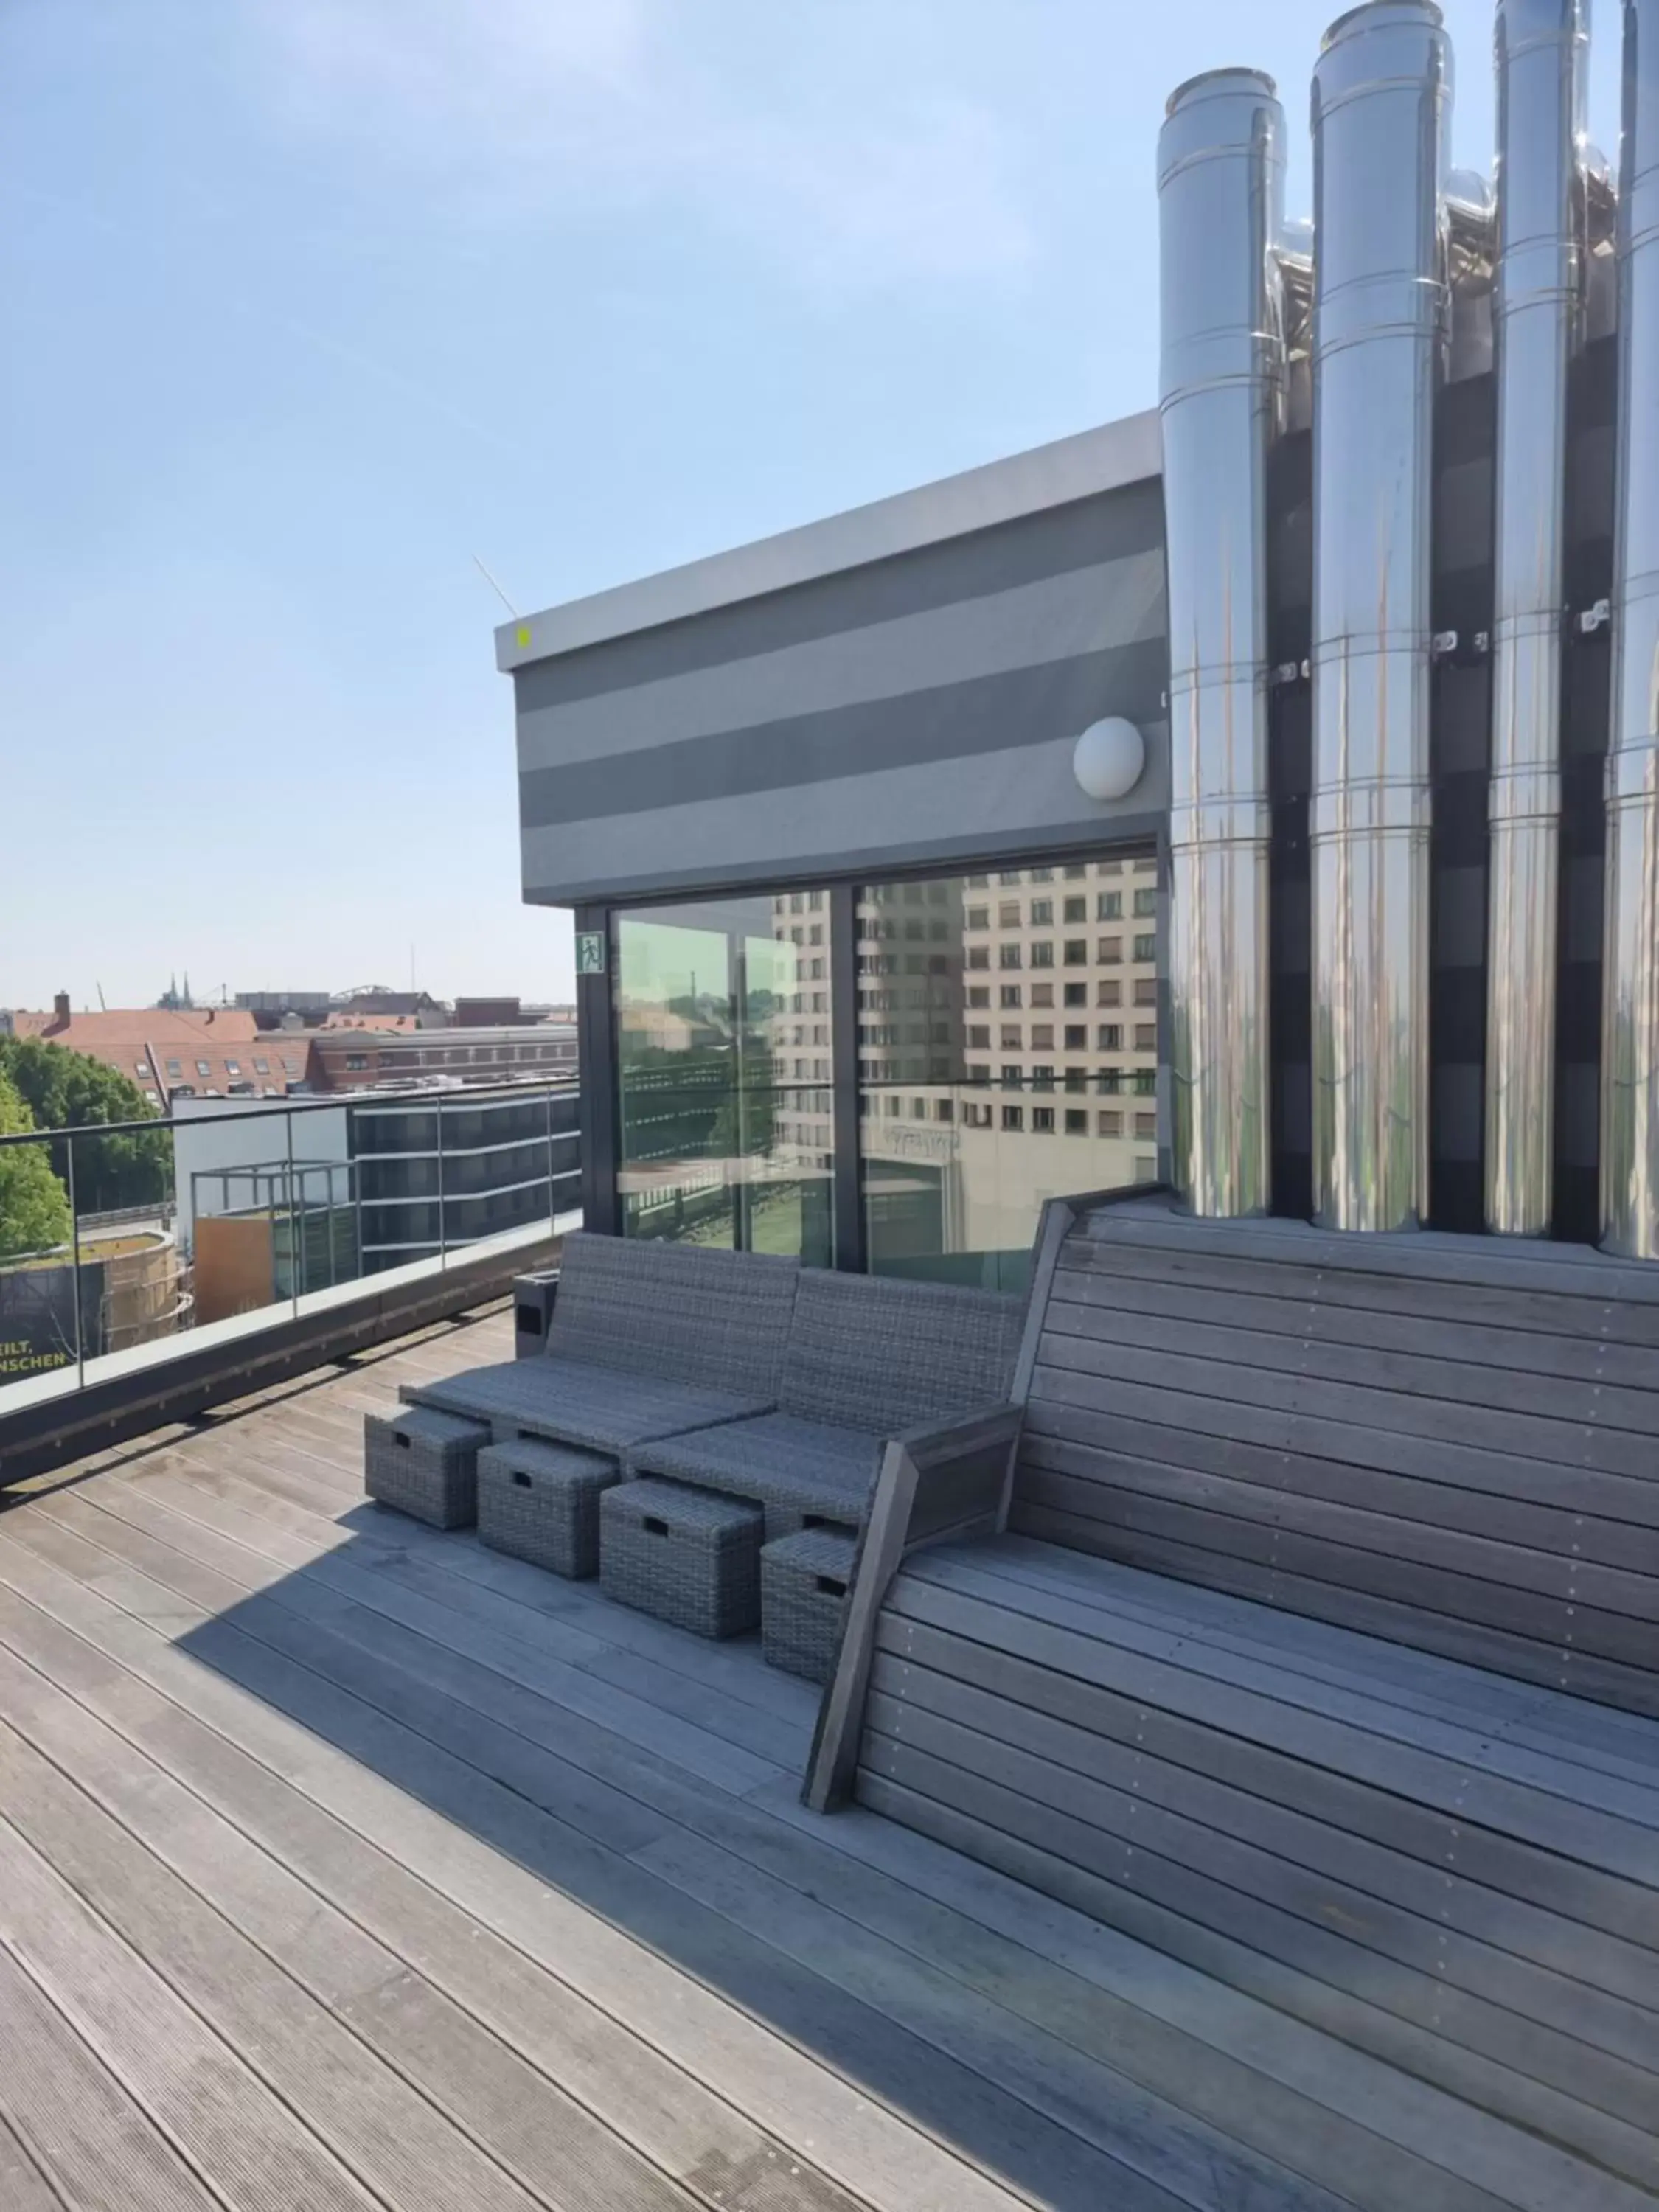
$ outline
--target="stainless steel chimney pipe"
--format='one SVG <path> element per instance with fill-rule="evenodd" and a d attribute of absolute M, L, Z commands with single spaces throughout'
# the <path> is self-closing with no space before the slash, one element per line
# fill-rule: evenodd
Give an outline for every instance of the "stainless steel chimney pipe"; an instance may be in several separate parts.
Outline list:
<path fill-rule="evenodd" d="M 1624 0 L 1623 123 L 1618 216 L 1619 380 L 1613 616 L 1612 715 L 1607 769 L 1601 1158 L 1602 1244 L 1609 1252 L 1659 1260 L 1659 0 Z"/>
<path fill-rule="evenodd" d="M 1269 1203 L 1267 639 L 1267 455 L 1284 410 L 1285 356 L 1278 249 L 1282 214 L 1285 124 L 1271 77 L 1229 69 L 1194 78 L 1170 95 L 1158 149 L 1162 299 L 1160 397 L 1168 574 L 1171 751 L 1170 973 L 1175 1178 L 1186 1203 L 1201 1217 L 1265 1212 Z"/>
<path fill-rule="evenodd" d="M 1565 517 L 1568 375 L 1582 325 L 1582 177 L 1589 0 L 1498 0 L 1494 40 L 1498 104 L 1498 253 L 1494 325 L 1497 373 L 1493 659 L 1485 1120 L 1485 1213 L 1491 1231 L 1522 1237 L 1547 1234 L 1553 1211 L 1562 641 L 1565 607 Z"/>
<path fill-rule="evenodd" d="M 1317 1219 L 1343 1231 L 1396 1231 L 1419 1224 L 1427 1205 L 1430 580 L 1432 408 L 1446 323 L 1443 194 L 1450 88 L 1449 49 L 1432 0 L 1373 0 L 1340 18 L 1326 34 L 1314 79 L 1315 237 L 1312 890 L 1314 1192 Z"/>

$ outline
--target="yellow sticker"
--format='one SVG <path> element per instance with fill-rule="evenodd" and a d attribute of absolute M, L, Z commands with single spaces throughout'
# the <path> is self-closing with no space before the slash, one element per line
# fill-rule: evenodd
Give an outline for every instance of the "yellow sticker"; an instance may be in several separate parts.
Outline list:
<path fill-rule="evenodd" d="M 516 640 L 517 647 L 522 649 L 528 648 L 531 644 L 531 631 L 528 626 L 520 626 L 516 632 Z"/>

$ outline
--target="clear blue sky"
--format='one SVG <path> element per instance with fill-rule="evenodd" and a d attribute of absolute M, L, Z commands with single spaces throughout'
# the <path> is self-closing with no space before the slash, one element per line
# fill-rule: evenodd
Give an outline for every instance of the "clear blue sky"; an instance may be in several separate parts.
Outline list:
<path fill-rule="evenodd" d="M 519 905 L 509 685 L 494 672 L 491 629 L 503 612 L 472 563 L 481 555 L 520 608 L 534 609 L 1107 420 L 1155 397 L 1155 138 L 1166 92 L 1196 70 L 1243 60 L 1274 72 L 1291 123 L 1291 210 L 1308 207 L 1307 81 L 1334 0 L 0 0 L 0 1004 L 149 1001 L 176 966 L 201 990 L 406 981 L 437 990 L 563 994 L 571 974 L 566 918 Z M 1455 159 L 1486 165 L 1491 147 L 1490 7 L 1451 0 L 1459 68 Z M 1593 132 L 1615 149 L 1618 19 L 1604 0 L 1593 78 Z"/>

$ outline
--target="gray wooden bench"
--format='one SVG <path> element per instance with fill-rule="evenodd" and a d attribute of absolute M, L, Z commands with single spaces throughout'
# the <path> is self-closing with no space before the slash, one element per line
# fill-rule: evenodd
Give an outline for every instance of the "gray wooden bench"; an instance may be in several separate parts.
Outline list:
<path fill-rule="evenodd" d="M 871 1646 L 861 1684 L 845 1642 L 836 1694 L 855 1721 L 851 1777 L 826 1759 L 808 1782 L 809 1802 L 833 1803 L 844 1778 L 861 1802 L 1018 1881 L 1499 2121 L 1540 2205 L 1610 2208 L 1659 2179 L 1659 1279 L 1593 1255 L 1441 1237 L 1346 1239 L 1289 1224 L 1200 1224 L 1145 1198 L 1049 1222 L 1023 1371 L 1030 1377 L 1006 1534 L 908 1552 L 853 1589 Z"/>
<path fill-rule="evenodd" d="M 794 1260 L 574 1232 L 563 1240 L 559 1286 L 543 1357 L 495 1364 L 430 1384 L 401 1387 L 403 1399 L 488 1422 L 498 1443 L 538 1436 L 621 1456 L 649 1438 L 765 1413 L 776 1405 L 799 1269 Z"/>
<path fill-rule="evenodd" d="M 859 1802 L 1230 1986 L 1583 2160 L 1652 2191 L 1659 2180 L 1659 1724 L 1278 1611 L 1020 1537 L 914 1553 L 893 1583 L 878 1618 L 856 1785 Z M 1550 2207 L 1629 2203 L 1583 2187 L 1545 2189 Z"/>

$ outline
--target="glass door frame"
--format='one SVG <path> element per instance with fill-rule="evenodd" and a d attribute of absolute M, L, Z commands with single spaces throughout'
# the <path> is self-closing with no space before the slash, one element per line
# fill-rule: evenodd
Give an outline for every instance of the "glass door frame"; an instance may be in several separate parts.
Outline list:
<path fill-rule="evenodd" d="M 867 1267 L 867 1231 L 860 1113 L 857 903 L 866 881 L 924 883 L 977 872 L 1062 865 L 1070 860 L 1127 859 L 1154 853 L 1160 902 L 1167 892 L 1167 833 L 1162 823 L 1154 840 L 1141 835 L 1030 851 L 974 852 L 931 858 L 929 864 L 839 879 L 815 878 L 811 886 L 826 891 L 833 1115 L 831 1201 L 836 1271 L 862 1273 Z M 575 908 L 576 932 L 598 935 L 605 950 L 603 969 L 577 975 L 581 1185 L 585 1226 L 599 1233 L 621 1235 L 623 1224 L 619 1180 L 622 1151 L 619 1070 L 620 1035 L 614 995 L 618 918 L 723 895 L 714 887 L 706 891 L 681 889 L 656 902 L 635 899 Z M 1158 1160 L 1160 1176 L 1168 1173 L 1166 931 L 1160 918 L 1158 928 Z M 726 896 L 771 895 L 796 886 L 769 881 L 765 885 L 727 885 Z"/>

